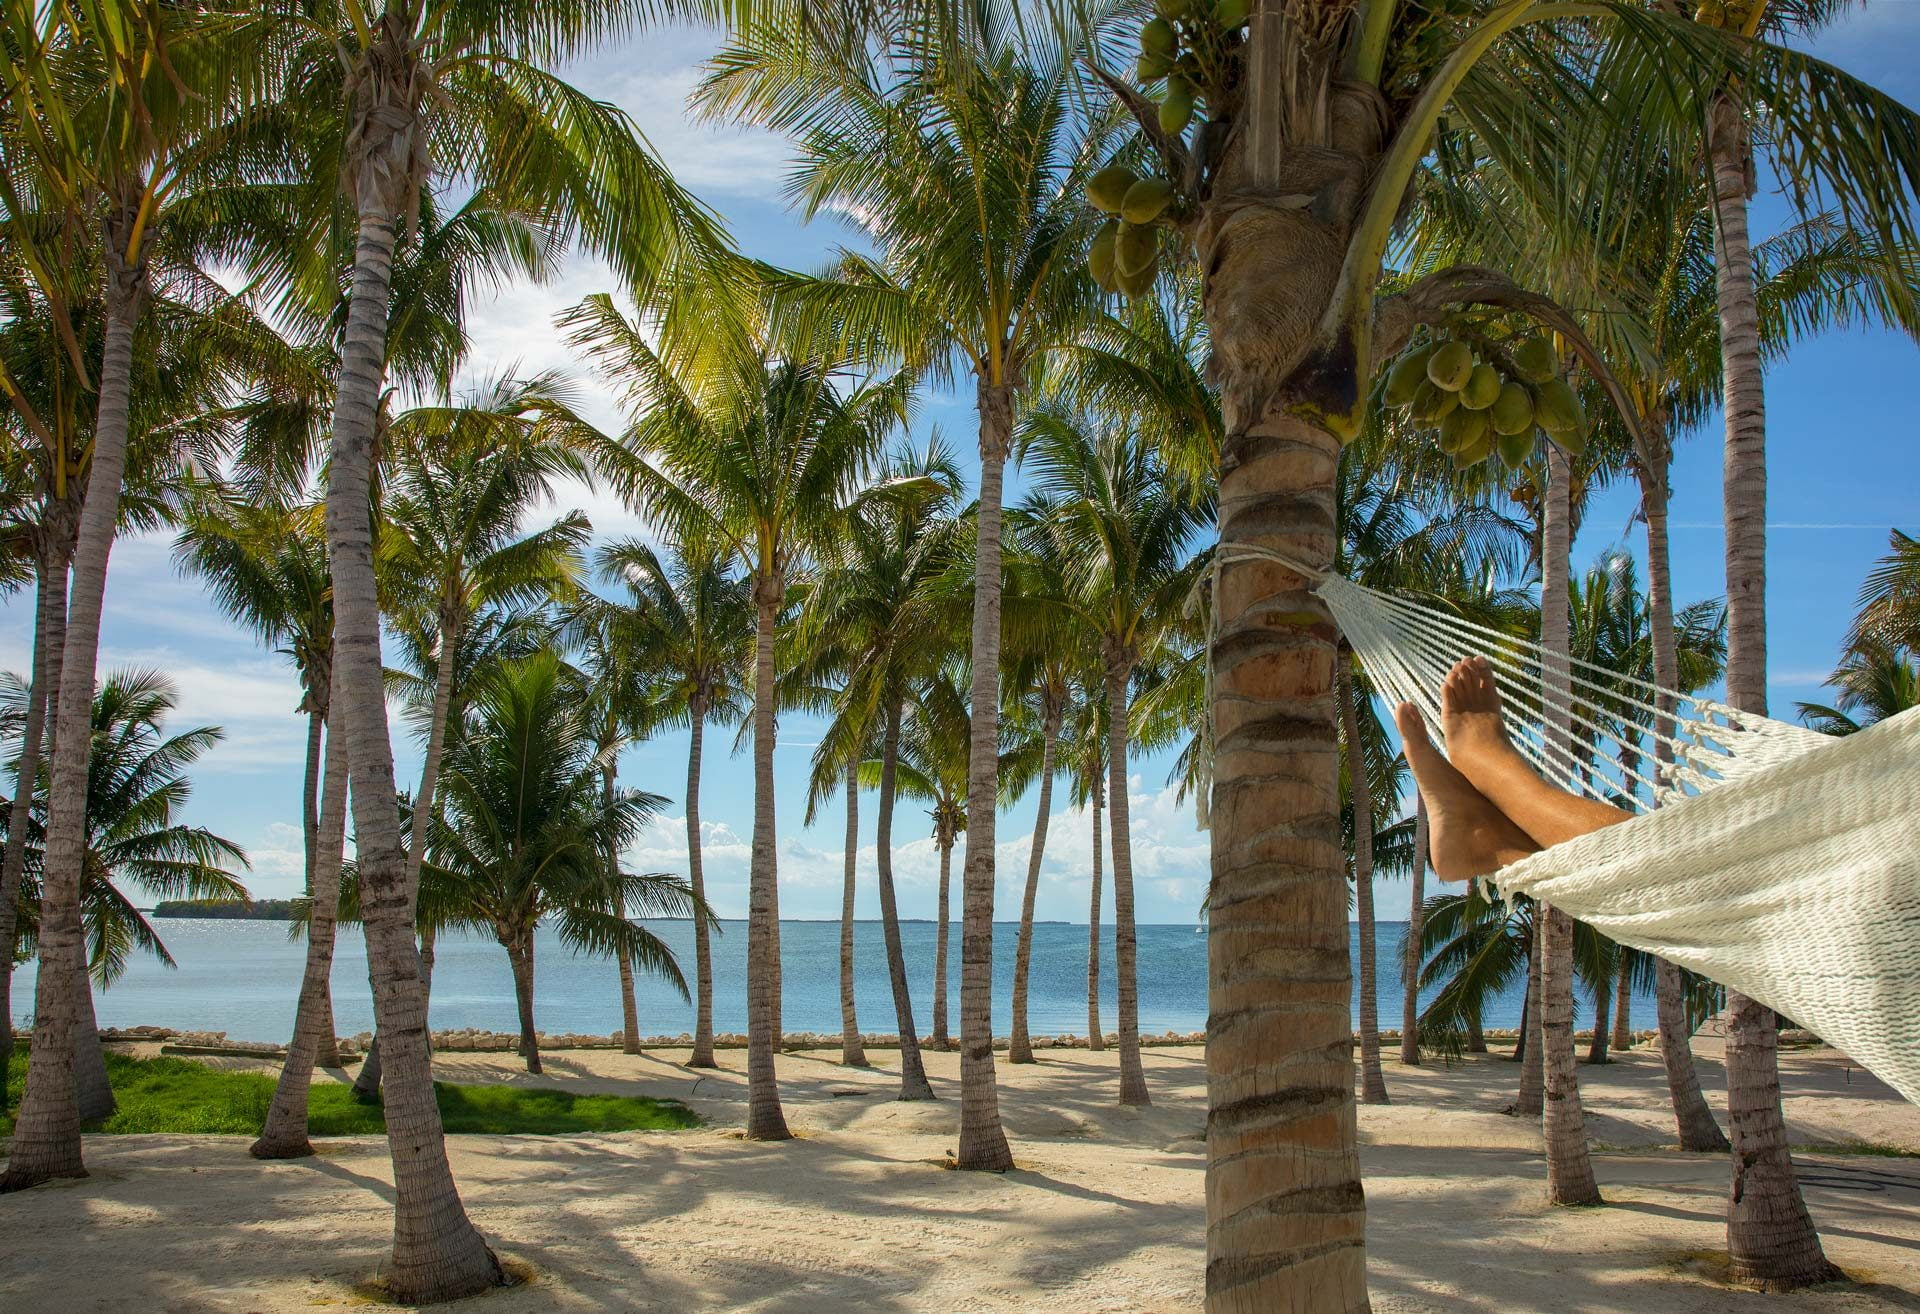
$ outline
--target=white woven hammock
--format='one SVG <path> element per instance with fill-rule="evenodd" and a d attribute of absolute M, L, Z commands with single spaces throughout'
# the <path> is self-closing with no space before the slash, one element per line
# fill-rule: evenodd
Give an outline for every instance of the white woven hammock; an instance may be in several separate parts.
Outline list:
<path fill-rule="evenodd" d="M 1836 739 L 1578 661 L 1548 661 L 1539 647 L 1402 598 L 1374 591 L 1262 548 L 1235 547 L 1233 554 L 1276 561 L 1311 579 L 1382 696 L 1418 705 L 1438 738 L 1440 688 L 1449 669 L 1462 657 L 1481 655 L 1493 666 L 1509 738 L 1547 780 L 1643 815 L 1537 853 L 1498 872 L 1500 891 L 1543 899 L 1624 944 L 1656 954 L 1756 999 L 1809 1028 L 1913 1101 L 1920 1104 L 1920 709 L 1902 713 L 1855 735 Z M 1555 692 L 1543 699 L 1543 671 Z"/>

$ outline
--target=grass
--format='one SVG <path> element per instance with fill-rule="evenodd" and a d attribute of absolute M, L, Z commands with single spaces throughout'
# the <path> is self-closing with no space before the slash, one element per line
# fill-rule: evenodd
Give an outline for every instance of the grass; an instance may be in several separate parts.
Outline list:
<path fill-rule="evenodd" d="M 93 1130 L 108 1134 L 156 1133 L 257 1135 L 265 1121 L 276 1079 L 264 1073 L 223 1071 L 176 1057 L 135 1059 L 109 1053 L 105 1059 L 118 1104 L 117 1112 Z M 681 1130 L 699 1125 L 699 1118 L 678 1101 L 609 1095 L 577 1094 L 553 1088 L 435 1083 L 444 1126 L 449 1133 L 563 1135 L 636 1130 Z M 315 1085 L 310 1095 L 310 1132 L 315 1136 L 375 1135 L 385 1132 L 382 1108 L 356 1102 L 345 1085 Z M 0 1135 L 9 1135 L 24 1083 L 24 1062 L 13 1063 L 6 1112 L 0 1114 Z"/>

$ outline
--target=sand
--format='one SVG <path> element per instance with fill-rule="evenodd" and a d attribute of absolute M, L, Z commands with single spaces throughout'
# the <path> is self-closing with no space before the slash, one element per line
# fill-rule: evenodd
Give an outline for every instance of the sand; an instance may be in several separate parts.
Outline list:
<path fill-rule="evenodd" d="M 448 1080 L 530 1082 L 682 1098 L 710 1122 L 705 1130 L 572 1138 L 453 1136 L 452 1158 L 468 1207 L 502 1254 L 533 1267 L 531 1284 L 446 1308 L 516 1314 L 532 1311 L 943 1311 L 1159 1312 L 1199 1308 L 1203 1258 L 1204 1066 L 1198 1049 L 1149 1049 L 1144 1057 L 1155 1108 L 1119 1110 L 1114 1056 L 1047 1050 L 1040 1066 L 1002 1066 L 1001 1100 L 1019 1168 L 1001 1177 L 945 1169 L 957 1122 L 957 1055 L 928 1054 L 939 1103 L 897 1104 L 889 1053 L 873 1072 L 840 1069 L 827 1053 L 787 1054 L 778 1065 L 789 1119 L 801 1139 L 777 1145 L 741 1141 L 744 1053 L 723 1051 L 724 1072 L 700 1075 L 678 1065 L 685 1053 L 556 1052 L 543 1079 L 516 1073 L 509 1055 L 447 1055 L 436 1066 Z M 1469 1312 L 1920 1311 L 1920 1159 L 1808 1151 L 1799 1156 L 1807 1200 L 1833 1258 L 1857 1280 L 1850 1286 L 1775 1298 L 1728 1290 L 1714 1281 L 1711 1251 L 1723 1245 L 1727 1159 L 1674 1152 L 1658 1055 L 1636 1051 L 1605 1067 L 1581 1069 L 1605 1208 L 1548 1210 L 1536 1127 L 1502 1114 L 1518 1070 L 1501 1058 L 1386 1072 L 1395 1104 L 1361 1111 L 1373 1307 L 1382 1314 Z M 143 1314 L 265 1314 L 361 1303 L 354 1286 L 377 1273 L 388 1240 L 390 1175 L 381 1140 L 326 1140 L 315 1160 L 265 1164 L 249 1160 L 241 1137 L 89 1137 L 91 1177 L 0 1199 L 0 1309 L 46 1314 L 136 1310 Z M 1783 1054 L 1787 1114 L 1796 1144 L 1813 1147 L 1863 1141 L 1920 1152 L 1920 1112 L 1829 1050 Z M 1709 1098 L 1724 1112 L 1717 1044 L 1701 1042 Z"/>

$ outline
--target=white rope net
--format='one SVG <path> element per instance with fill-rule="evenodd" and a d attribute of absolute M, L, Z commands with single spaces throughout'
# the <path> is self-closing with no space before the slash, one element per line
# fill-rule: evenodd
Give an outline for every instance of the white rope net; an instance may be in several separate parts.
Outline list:
<path fill-rule="evenodd" d="M 1417 705 L 1439 737 L 1439 692 L 1448 670 L 1463 657 L 1484 656 L 1493 669 L 1509 738 L 1549 782 L 1644 815 L 1543 851 L 1498 873 L 1499 889 L 1545 900 L 1620 942 L 1664 957 L 1756 999 L 1811 1029 L 1914 1102 L 1920 1103 L 1920 708 L 1892 718 L 1851 737 L 1833 738 L 1580 661 L 1550 658 L 1539 647 L 1428 605 L 1358 586 L 1266 549 L 1235 547 L 1234 552 L 1277 562 L 1312 580 L 1382 697 Z"/>

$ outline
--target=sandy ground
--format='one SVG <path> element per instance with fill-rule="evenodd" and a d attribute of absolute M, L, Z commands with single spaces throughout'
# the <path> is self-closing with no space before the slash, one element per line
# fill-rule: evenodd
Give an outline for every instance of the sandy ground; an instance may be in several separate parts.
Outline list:
<path fill-rule="evenodd" d="M 894 1103 L 890 1053 L 873 1072 L 840 1069 L 829 1054 L 788 1054 L 779 1064 L 788 1117 L 801 1139 L 778 1145 L 742 1142 L 743 1053 L 723 1052 L 728 1071 L 697 1076 L 668 1051 L 635 1058 L 601 1050 L 551 1054 L 544 1084 L 680 1097 L 710 1122 L 706 1130 L 581 1138 L 453 1137 L 452 1155 L 467 1205 L 503 1255 L 534 1267 L 532 1283 L 448 1308 L 510 1314 L 538 1311 L 981 1311 L 1160 1312 L 1198 1308 L 1202 1266 L 1204 1061 L 1194 1049 L 1148 1049 L 1145 1060 L 1155 1108 L 1118 1110 L 1114 1056 L 1045 1050 L 1041 1066 L 1002 1067 L 1001 1101 L 1020 1165 L 1005 1177 L 958 1173 L 941 1166 L 957 1127 L 957 1055 L 928 1055 L 939 1103 Z M 1726 1158 L 1674 1152 L 1658 1056 L 1633 1052 L 1606 1068 L 1581 1068 L 1605 1208 L 1547 1210 L 1537 1129 L 1503 1114 L 1517 1070 L 1502 1059 L 1386 1072 L 1395 1105 L 1362 1111 L 1373 1307 L 1382 1314 L 1462 1312 L 1920 1311 L 1920 1159 L 1808 1151 L 1800 1156 L 1806 1198 L 1834 1259 L 1857 1280 L 1850 1286 L 1771 1298 L 1716 1286 L 1706 1253 L 1722 1245 Z M 0 1310 L 40 1313 L 257 1314 L 361 1303 L 354 1286 L 376 1273 L 389 1237 L 390 1173 L 381 1140 L 329 1140 L 312 1161 L 256 1164 L 239 1137 L 90 1137 L 91 1177 L 0 1199 Z M 1920 1151 L 1920 1112 L 1828 1050 L 1783 1055 L 1788 1117 L 1796 1142 L 1813 1148 L 1862 1140 Z M 529 1081 L 506 1056 L 449 1055 L 439 1075 L 461 1081 Z M 1703 1076 L 1723 1113 L 1717 1047 L 1703 1042 Z"/>

